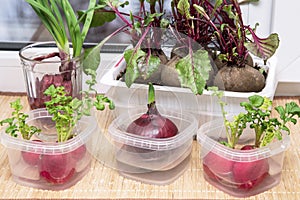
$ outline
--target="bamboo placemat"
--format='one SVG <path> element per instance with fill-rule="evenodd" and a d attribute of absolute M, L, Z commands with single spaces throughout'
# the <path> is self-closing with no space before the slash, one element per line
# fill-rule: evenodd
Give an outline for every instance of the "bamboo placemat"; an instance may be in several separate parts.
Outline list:
<path fill-rule="evenodd" d="M 115 199 L 131 199 L 135 198 L 142 199 L 234 199 L 234 197 L 228 195 L 208 184 L 203 178 L 202 171 L 201 162 L 199 158 L 199 144 L 194 140 L 190 165 L 183 175 L 174 182 L 168 185 L 162 186 L 146 184 L 125 178 L 119 175 L 117 171 L 104 166 L 96 160 L 93 160 L 91 169 L 87 175 L 79 182 L 74 186 L 66 190 L 60 191 L 52 191 L 42 190 L 21 186 L 12 181 L 7 155 L 4 147 L 0 144 L 0 197 L 6 199 L 22 198 L 33 199 L 41 198 L 46 199 L 59 199 L 63 198 L 88 199 L 106 199 L 110 198 Z M 299 132 L 300 124 L 292 128 L 291 145 L 287 151 L 284 160 L 284 164 L 282 172 L 282 179 L 279 185 L 270 190 L 255 196 L 246 199 L 280 199 L 300 199 L 300 160 L 299 156 L 300 152 L 300 134 Z M 0 95 L 0 119 L 10 116 L 11 111 L 9 107 L 9 103 L 17 98 L 21 98 L 23 105 L 26 105 L 24 109 L 29 111 L 26 96 Z M 99 122 L 100 126 L 106 128 L 112 119 L 110 113 L 102 113 Z M 273 101 L 274 105 L 282 105 L 289 101 L 293 100 L 298 102 L 299 98 L 293 97 L 278 97 Z"/>

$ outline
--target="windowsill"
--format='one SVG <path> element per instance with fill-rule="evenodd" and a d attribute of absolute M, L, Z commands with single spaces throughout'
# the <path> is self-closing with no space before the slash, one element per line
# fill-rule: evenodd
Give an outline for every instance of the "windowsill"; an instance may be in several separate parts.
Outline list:
<path fill-rule="evenodd" d="M 26 89 L 25 88 L 23 75 L 21 66 L 18 54 L 18 51 L 0 51 L 0 92 L 24 93 L 25 93 Z M 276 96 L 296 96 L 300 94 L 300 81 L 293 81 L 279 80 L 275 95 Z M 98 69 L 98 75 L 101 76 L 107 71 L 110 65 L 119 54 L 120 53 L 101 53 L 101 63 Z M 97 90 L 100 92 L 105 92 L 106 88 L 102 86 L 98 86 Z M 289 72 L 292 73 L 294 72 Z"/>

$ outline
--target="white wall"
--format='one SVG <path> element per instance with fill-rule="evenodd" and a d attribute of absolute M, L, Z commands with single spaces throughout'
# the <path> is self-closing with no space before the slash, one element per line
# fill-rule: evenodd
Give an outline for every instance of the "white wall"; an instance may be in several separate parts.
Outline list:
<path fill-rule="evenodd" d="M 280 39 L 280 45 L 276 55 L 277 55 L 278 59 L 278 71 L 277 73 L 279 81 L 286 82 L 300 82 L 300 28 L 299 24 L 300 12 L 300 1 L 295 0 L 291 1 L 287 1 L 277 0 L 275 3 L 274 8 L 272 24 L 272 32 L 278 32 Z"/>

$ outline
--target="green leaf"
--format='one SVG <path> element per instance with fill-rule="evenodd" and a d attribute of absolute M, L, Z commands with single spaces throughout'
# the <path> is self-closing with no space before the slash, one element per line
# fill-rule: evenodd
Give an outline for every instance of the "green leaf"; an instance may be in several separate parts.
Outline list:
<path fill-rule="evenodd" d="M 210 19 L 205 10 L 203 7 L 195 4 L 193 6 L 196 10 L 196 11 L 207 19 Z"/>
<path fill-rule="evenodd" d="M 198 50 L 191 56 L 190 54 L 183 58 L 179 60 L 177 64 L 176 65 L 176 69 L 179 75 L 179 78 L 182 86 L 190 88 L 194 94 L 202 94 L 205 87 L 207 81 L 209 77 L 209 73 L 212 68 L 208 53 L 207 51 L 203 50 Z"/>
<path fill-rule="evenodd" d="M 232 5 L 224 5 L 223 10 L 224 11 L 228 14 L 229 18 L 234 19 L 236 19 L 236 15 L 235 14 L 232 10 Z"/>
<path fill-rule="evenodd" d="M 161 61 L 159 58 L 160 57 L 154 56 L 151 55 L 147 63 L 144 64 L 144 66 L 146 69 L 144 74 L 145 74 L 144 76 L 146 79 L 150 77 L 153 73 L 154 72 L 158 69 Z"/>
<path fill-rule="evenodd" d="M 102 40 L 99 44 L 94 47 L 90 49 L 87 49 L 84 54 L 83 69 L 86 74 L 88 69 L 95 71 L 96 71 L 100 63 L 100 51 L 103 45 L 112 37 L 116 34 L 120 32 L 120 31 L 124 29 L 124 27 L 121 27 L 111 34 Z"/>
<path fill-rule="evenodd" d="M 240 5 L 253 2 L 257 2 L 260 0 L 239 0 L 238 2 Z"/>
<path fill-rule="evenodd" d="M 264 102 L 264 98 L 262 96 L 258 95 L 254 95 L 252 96 L 251 96 L 248 98 L 250 103 L 251 103 L 251 105 L 257 108 L 261 107 L 262 106 Z"/>
<path fill-rule="evenodd" d="M 154 18 L 157 18 L 163 15 L 163 13 L 152 13 L 154 14 L 147 15 L 144 20 L 144 26 L 146 27 L 152 22 L 156 19 Z"/>
<path fill-rule="evenodd" d="M 138 63 L 139 65 L 139 59 L 144 58 L 146 55 L 146 53 L 140 49 L 134 50 L 136 49 L 129 49 L 124 52 L 124 57 L 127 64 L 125 76 L 125 82 L 128 88 L 129 87 L 133 84 L 132 83 L 139 77 L 140 74 L 139 69 Z"/>
<path fill-rule="evenodd" d="M 223 1 L 224 0 L 216 0 L 213 11 L 212 12 L 210 16 L 212 18 L 215 14 L 216 10 L 222 5 Z"/>
<path fill-rule="evenodd" d="M 100 57 L 100 51 L 102 47 L 102 45 L 98 45 L 92 48 L 86 49 L 85 48 L 84 57 L 85 57 L 83 63 L 83 69 L 86 74 L 86 72 L 87 68 L 88 69 L 96 71 L 100 63 L 101 58 Z"/>
<path fill-rule="evenodd" d="M 278 106 L 274 108 L 276 109 L 275 110 L 279 113 L 280 116 L 284 116 L 285 114 L 285 108 L 284 110 L 283 106 Z"/>
<path fill-rule="evenodd" d="M 86 36 L 91 25 L 94 14 L 95 4 L 96 6 L 96 0 L 90 0 L 88 9 L 84 22 L 83 27 L 81 32 L 81 36 L 82 42 L 85 40 Z"/>
<path fill-rule="evenodd" d="M 245 47 L 252 53 L 256 56 L 257 56 L 265 60 L 266 60 L 273 56 L 279 46 L 279 43 L 280 41 L 277 33 L 270 34 L 267 38 L 258 38 L 255 34 L 254 32 L 251 32 L 253 40 L 252 42 L 245 43 Z"/>
<path fill-rule="evenodd" d="M 73 56 L 76 57 L 80 55 L 81 54 L 83 41 L 82 42 L 81 30 L 77 20 L 77 17 L 69 1 L 63 0 L 59 1 L 61 2 L 62 9 L 64 12 L 68 28 L 69 32 L 73 47 Z"/>
<path fill-rule="evenodd" d="M 103 26 L 105 23 L 113 21 L 115 18 L 116 20 L 116 16 L 114 12 L 108 12 L 107 10 L 103 9 L 97 9 L 94 14 L 91 23 L 91 27 L 96 27 Z M 85 12 L 83 11 L 78 11 L 78 13 L 79 17 L 80 17 L 84 16 Z M 85 16 L 84 19 L 85 21 Z"/>
<path fill-rule="evenodd" d="M 179 0 L 178 5 L 177 3 L 177 8 L 179 13 L 184 16 L 188 19 L 192 19 L 193 18 L 190 13 L 190 4 L 188 0 Z"/>

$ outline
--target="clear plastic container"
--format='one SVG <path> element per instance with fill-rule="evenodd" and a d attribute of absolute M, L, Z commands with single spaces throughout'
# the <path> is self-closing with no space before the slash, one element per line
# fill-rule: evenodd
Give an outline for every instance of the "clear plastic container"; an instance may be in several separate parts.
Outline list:
<path fill-rule="evenodd" d="M 5 127 L 1 134 L 1 142 L 7 149 L 10 167 L 13 179 L 17 183 L 27 186 L 36 188 L 52 190 L 60 190 L 68 188 L 72 186 L 82 179 L 89 170 L 92 157 L 92 136 L 97 132 L 98 128 L 97 123 L 94 117 L 83 117 L 78 123 L 76 127 L 77 136 L 65 142 L 59 143 L 56 142 L 56 129 L 51 117 L 45 109 L 37 109 L 29 112 L 28 124 L 37 126 L 43 131 L 39 134 L 33 136 L 31 140 L 25 140 L 20 137 L 22 136 L 13 137 L 5 133 Z"/>
<path fill-rule="evenodd" d="M 226 133 L 223 124 L 223 120 L 215 120 L 207 123 L 201 126 L 197 134 L 197 138 L 201 146 L 200 156 L 202 161 L 205 180 L 215 187 L 235 197 L 246 197 L 258 194 L 268 190 L 279 184 L 281 177 L 284 155 L 286 150 L 290 144 L 290 140 L 289 135 L 283 133 L 283 139 L 279 141 L 275 141 L 265 147 L 244 151 L 246 150 L 231 149 L 218 142 L 226 140 Z M 255 134 L 249 127 L 241 136 L 238 145 L 241 147 L 250 144 L 254 144 Z"/>
<path fill-rule="evenodd" d="M 148 110 L 145 108 L 138 108 L 124 113 L 114 120 L 108 128 L 108 135 L 107 137 L 110 143 L 102 139 L 98 139 L 105 145 L 111 144 L 111 148 L 114 154 L 111 151 L 109 158 L 113 158 L 109 162 L 105 155 L 95 155 L 101 161 L 118 170 L 121 175 L 147 183 L 164 185 L 172 182 L 184 172 L 189 163 L 189 160 L 192 147 L 193 136 L 197 130 L 198 126 L 197 122 L 193 115 L 182 113 L 173 112 L 169 110 L 159 109 L 160 113 L 172 121 L 178 127 L 178 134 L 169 138 L 151 138 L 140 136 L 126 132 L 126 130 L 130 123 L 139 117 Z M 106 151 L 110 148 L 105 147 Z M 104 151 L 98 150 L 98 153 Z M 100 146 L 104 146 L 97 142 Z"/>

